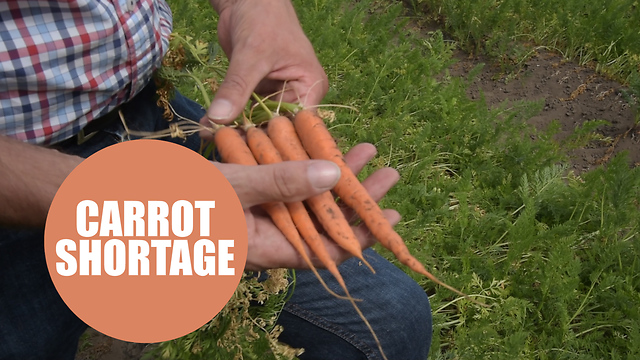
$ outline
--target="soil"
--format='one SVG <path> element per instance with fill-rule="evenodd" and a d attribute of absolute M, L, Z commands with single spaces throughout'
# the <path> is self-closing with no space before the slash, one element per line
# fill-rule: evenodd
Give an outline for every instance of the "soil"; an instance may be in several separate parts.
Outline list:
<path fill-rule="evenodd" d="M 517 72 L 504 73 L 498 65 L 483 57 L 471 57 L 461 52 L 457 54 L 458 61 L 450 70 L 452 76 L 466 76 L 479 63 L 486 64 L 468 89 L 468 94 L 471 99 L 480 99 L 483 95 L 488 107 L 493 108 L 506 101 L 537 100 L 544 101 L 544 108 L 540 113 L 529 120 L 530 124 L 543 131 L 555 120 L 561 125 L 555 139 L 560 142 L 567 140 L 577 127 L 590 120 L 604 120 L 608 124 L 598 128 L 594 140 L 568 150 L 572 169 L 578 174 L 604 164 L 620 151 L 628 151 L 631 166 L 640 165 L 640 126 L 636 122 L 636 105 L 631 105 L 624 95 L 624 88 L 618 83 L 599 75 L 593 70 L 565 60 L 557 54 L 545 51 L 540 51 L 531 56 Z"/>
<path fill-rule="evenodd" d="M 75 360 L 136 360 L 141 359 L 145 352 L 150 349 L 151 345 L 127 342 L 115 339 L 102 334 L 94 329 L 89 328 L 82 336 L 79 342 L 78 349 Z M 148 360 L 154 360 L 152 358 Z"/>
<path fill-rule="evenodd" d="M 556 137 L 558 141 L 566 140 L 577 127 L 590 120 L 604 120 L 609 123 L 597 130 L 600 139 L 569 151 L 571 167 L 577 174 L 605 164 L 614 155 L 622 151 L 628 151 L 631 166 L 640 166 L 640 125 L 636 124 L 636 111 L 623 96 L 623 88 L 620 84 L 599 75 L 593 70 L 565 60 L 558 55 L 550 52 L 540 51 L 529 58 L 517 72 L 505 72 L 497 65 L 490 60 L 481 56 L 473 56 L 460 52 L 456 54 L 458 62 L 450 68 L 450 75 L 455 76 L 467 76 L 476 65 L 482 63 L 486 65 L 468 88 L 468 97 L 478 101 L 483 95 L 488 107 L 495 107 L 506 101 L 535 100 L 544 100 L 544 109 L 528 121 L 539 130 L 544 130 L 556 119 L 562 127 Z M 140 359 L 145 352 L 149 350 L 150 345 L 123 342 L 106 336 L 90 328 L 80 340 L 79 351 L 75 360 L 129 360 Z"/>

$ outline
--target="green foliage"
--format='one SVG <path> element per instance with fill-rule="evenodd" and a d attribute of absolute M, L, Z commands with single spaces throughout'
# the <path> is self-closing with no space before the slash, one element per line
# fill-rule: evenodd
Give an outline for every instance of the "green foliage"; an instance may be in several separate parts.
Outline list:
<path fill-rule="evenodd" d="M 369 172 L 383 166 L 393 166 L 401 173 L 401 181 L 387 196 L 382 204 L 398 209 L 405 220 L 397 227 L 414 255 L 448 283 L 493 305 L 492 310 L 483 310 L 416 276 L 431 296 L 436 330 L 431 358 L 494 359 L 532 358 L 605 358 L 617 353 L 623 358 L 635 347 L 627 340 L 638 332 L 638 310 L 630 304 L 639 299 L 636 274 L 638 270 L 638 172 L 629 170 L 621 156 L 607 167 L 582 178 L 567 173 L 559 147 L 545 134 L 538 134 L 536 142 L 530 139 L 536 132 L 525 123 L 541 109 L 542 103 L 508 103 L 490 112 L 484 102 L 469 101 L 464 92 L 467 80 L 446 76 L 446 67 L 451 64 L 452 46 L 437 31 L 426 38 L 413 36 L 401 25 L 401 8 L 383 3 L 351 3 L 347 12 L 339 1 L 325 1 L 313 7 L 297 3 L 300 18 L 330 76 L 331 90 L 325 102 L 353 105 L 359 112 L 336 109 L 337 118 L 330 126 L 345 148 L 364 141 L 376 144 L 380 154 Z M 588 134 L 602 122 L 592 122 L 580 128 L 572 138 L 573 145 L 591 140 Z"/>
<path fill-rule="evenodd" d="M 519 62 L 529 54 L 530 47 L 522 44 L 546 47 L 558 50 L 570 59 L 578 59 L 583 65 L 594 61 L 597 69 L 627 83 L 632 73 L 640 71 L 640 45 L 638 29 L 640 22 L 640 11 L 637 0 L 588 1 L 582 0 L 553 1 L 549 0 L 472 0 L 454 1 L 432 0 L 411 0 L 417 11 L 436 18 L 441 21 L 449 32 L 469 50 L 476 52 L 484 52 L 499 58 L 515 62 Z"/>
<path fill-rule="evenodd" d="M 217 22 L 217 16 L 207 0 L 183 1 L 169 0 L 173 15 L 173 28 L 175 36 L 172 40 L 170 46 L 180 63 L 177 70 L 174 63 L 166 64 L 167 60 L 173 61 L 171 52 L 165 59 L 165 65 L 161 71 L 163 77 L 170 80 L 182 94 L 205 106 L 221 79 L 227 65 L 226 58 L 218 44 L 216 32 Z"/>
<path fill-rule="evenodd" d="M 441 279 L 491 306 L 483 309 L 412 273 L 430 296 L 434 318 L 433 359 L 628 359 L 640 357 L 640 237 L 640 170 L 629 168 L 624 154 L 615 158 L 606 166 L 580 176 L 568 172 L 560 145 L 553 142 L 551 133 L 538 133 L 525 122 L 543 106 L 538 102 L 511 102 L 490 111 L 484 101 L 470 101 L 464 91 L 470 80 L 449 76 L 453 46 L 439 31 L 419 36 L 407 28 L 401 4 L 369 0 L 350 2 L 339 0 L 294 1 L 298 15 L 330 79 L 330 88 L 324 103 L 350 105 L 358 111 L 333 107 L 337 119 L 329 124 L 344 150 L 360 142 L 374 143 L 380 151 L 363 175 L 385 166 L 395 167 L 402 177 L 381 204 L 398 210 L 404 218 L 397 228 L 413 254 Z M 626 49 L 631 60 L 635 47 L 624 36 L 637 27 L 620 25 L 639 18 L 629 11 L 615 20 L 609 7 L 596 11 L 597 4 L 568 1 L 578 12 L 560 2 L 442 2 L 426 0 L 419 2 L 446 16 L 448 27 L 478 47 L 511 48 L 515 31 L 577 48 L 581 41 L 553 32 L 565 25 L 567 34 L 590 36 L 600 29 L 606 34 L 619 33 L 615 49 Z M 219 359 L 224 350 L 216 350 L 225 321 L 168 344 L 172 358 L 199 358 L 203 353 Z M 197 12 L 193 21 L 187 10 L 207 4 L 174 1 L 178 27 L 186 26 L 186 35 L 204 34 L 206 43 L 216 38 Z M 252 341 L 240 340 L 238 357 L 264 357 L 267 330 Z M 591 140 L 588 134 L 602 122 L 592 122 L 579 129 L 564 148 Z M 275 298 L 264 318 L 271 322 L 281 305 L 282 298 Z M 191 82 L 177 84 L 197 97 L 199 92 Z M 592 24 L 596 21 L 611 21 L 614 32 Z M 233 332 L 238 340 L 257 330 L 253 328 Z M 600 49 L 595 36 L 588 43 L 594 51 Z M 594 20 L 595 14 L 603 14 L 603 20 Z M 196 342 L 201 352 L 192 353 Z M 196 63 L 189 71 L 199 71 Z M 619 9 L 620 0 L 611 9 Z"/>
<path fill-rule="evenodd" d="M 576 127 L 574 131 L 567 139 L 563 141 L 563 148 L 567 150 L 582 148 L 586 147 L 590 143 L 594 141 L 599 141 L 607 143 L 611 143 L 612 139 L 604 136 L 595 131 L 600 127 L 608 125 L 609 122 L 602 120 L 589 120 L 591 121 L 586 121 L 582 124 Z"/>
<path fill-rule="evenodd" d="M 246 273 L 233 296 L 222 310 L 216 317 L 196 331 L 177 339 L 158 344 L 152 351 L 146 354 L 147 358 L 160 359 L 203 360 L 254 359 L 277 360 L 293 359 L 301 352 L 278 342 L 277 338 L 283 329 L 275 323 L 283 306 L 291 293 L 290 282 L 285 269 L 267 271 L 268 278 L 264 279 Z"/>

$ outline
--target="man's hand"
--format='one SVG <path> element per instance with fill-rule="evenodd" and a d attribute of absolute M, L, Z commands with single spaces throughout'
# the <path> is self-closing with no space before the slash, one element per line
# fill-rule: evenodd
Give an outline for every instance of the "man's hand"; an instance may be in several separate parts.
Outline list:
<path fill-rule="evenodd" d="M 219 15 L 218 35 L 221 46 L 231 61 L 226 76 L 217 93 L 203 121 L 208 126 L 208 119 L 218 123 L 228 123 L 238 116 L 254 91 L 264 96 L 283 90 L 285 80 L 287 89 L 282 98 L 278 95 L 275 99 L 295 103 L 299 100 L 303 106 L 317 105 L 328 91 L 327 77 L 315 54 L 314 50 L 302 29 L 290 0 L 210 0 Z"/>
<path fill-rule="evenodd" d="M 244 207 L 249 239 L 249 248 L 246 270 L 262 270 L 270 268 L 307 268 L 306 264 L 273 223 L 266 213 L 261 210 L 258 204 L 273 201 L 299 201 L 332 188 L 338 178 L 339 170 L 333 163 L 322 161 L 303 161 L 299 162 L 286 162 L 274 165 L 244 166 L 228 164 L 216 164 L 231 183 Z M 363 183 L 374 199 L 378 200 L 383 197 L 399 178 L 398 174 L 394 169 L 386 168 L 377 171 L 368 178 Z M 358 173 L 375 154 L 375 147 L 369 144 L 360 144 L 346 154 L 345 159 L 354 172 Z M 349 258 L 350 254 L 325 238 L 325 244 L 331 256 L 338 264 Z M 360 240 L 363 250 L 376 242 L 364 226 L 358 226 L 353 229 Z M 395 210 L 385 210 L 385 215 L 394 226 L 401 218 Z M 352 218 L 353 213 L 346 211 L 347 218 Z M 319 262 L 316 266 L 323 266 Z"/>

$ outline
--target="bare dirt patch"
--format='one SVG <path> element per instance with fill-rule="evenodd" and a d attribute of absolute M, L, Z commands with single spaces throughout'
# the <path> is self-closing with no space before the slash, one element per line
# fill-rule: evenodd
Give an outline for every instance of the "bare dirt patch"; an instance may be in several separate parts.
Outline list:
<path fill-rule="evenodd" d="M 584 172 L 607 162 L 614 155 L 621 151 L 628 151 L 631 166 L 640 165 L 640 127 L 636 122 L 635 111 L 623 94 L 624 88 L 618 83 L 599 75 L 593 70 L 565 60 L 557 54 L 541 50 L 528 59 L 517 72 L 506 73 L 497 65 L 490 60 L 481 56 L 472 57 L 459 51 L 456 56 L 459 61 L 451 67 L 450 71 L 452 76 L 466 76 L 478 63 L 485 63 L 484 67 L 468 88 L 468 94 L 471 99 L 480 99 L 483 95 L 489 107 L 497 106 L 505 101 L 544 100 L 544 109 L 528 121 L 537 128 L 544 131 L 555 119 L 561 126 L 555 138 L 559 141 L 566 140 L 575 129 L 590 120 L 605 120 L 608 124 L 597 129 L 602 140 L 592 141 L 585 146 L 569 150 L 572 168 L 577 173 Z"/>
<path fill-rule="evenodd" d="M 79 342 L 78 349 L 75 360 L 137 360 L 141 358 L 150 345 L 136 343 L 126 342 L 109 337 L 93 329 L 89 328 L 82 336 Z"/>

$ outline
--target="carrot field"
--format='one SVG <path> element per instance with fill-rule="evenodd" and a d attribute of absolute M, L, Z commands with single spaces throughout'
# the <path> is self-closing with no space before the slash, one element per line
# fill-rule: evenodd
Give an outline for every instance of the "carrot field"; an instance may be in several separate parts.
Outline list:
<path fill-rule="evenodd" d="M 379 154 L 361 176 L 388 165 L 400 171 L 401 179 L 380 204 L 398 210 L 403 218 L 396 227 L 412 254 L 438 278 L 490 307 L 482 307 L 402 267 L 422 286 L 430 298 L 433 311 L 434 337 L 429 359 L 640 359 L 640 169 L 630 164 L 624 152 L 614 154 L 607 162 L 579 174 L 571 170 L 567 145 L 554 140 L 555 128 L 536 129 L 526 121 L 540 112 L 545 104 L 539 101 L 506 102 L 496 107 L 488 107 L 483 97 L 472 99 L 465 92 L 482 65 L 463 78 L 451 75 L 449 69 L 457 61 L 453 53 L 459 49 L 487 55 L 506 71 L 517 71 L 518 63 L 538 47 L 549 48 L 629 85 L 627 100 L 637 116 L 638 77 L 640 33 L 626 25 L 638 20 L 637 2 L 616 1 L 616 14 L 601 0 L 585 3 L 578 16 L 563 8 L 554 18 L 551 4 L 518 8 L 529 1 L 472 2 L 458 6 L 434 0 L 394 1 L 294 0 L 298 16 L 330 80 L 330 89 L 323 103 L 347 106 L 326 108 L 333 112 L 327 125 L 343 150 L 365 141 L 376 145 Z M 230 306 L 205 327 L 183 338 L 158 345 L 153 355 L 159 358 L 201 359 L 218 358 L 294 359 L 296 352 L 277 342 L 278 329 L 273 323 L 284 301 L 288 284 L 275 281 L 288 273 L 273 270 L 274 283 L 259 283 L 251 277 L 242 282 Z M 185 94 L 205 105 L 223 76 L 227 61 L 216 43 L 215 16 L 206 1 L 170 1 L 175 19 L 173 48 L 181 50 L 186 62 L 180 69 L 166 69 L 165 76 Z M 613 35 L 599 30 L 607 22 L 616 26 Z M 256 298 L 265 303 L 261 308 L 249 308 L 248 303 Z M 590 40 L 581 36 L 586 28 L 596 29 Z M 393 260 L 392 253 L 376 245 L 376 250 Z M 576 25 L 574 31 L 562 21 Z M 542 22 L 547 17 L 556 21 Z"/>

